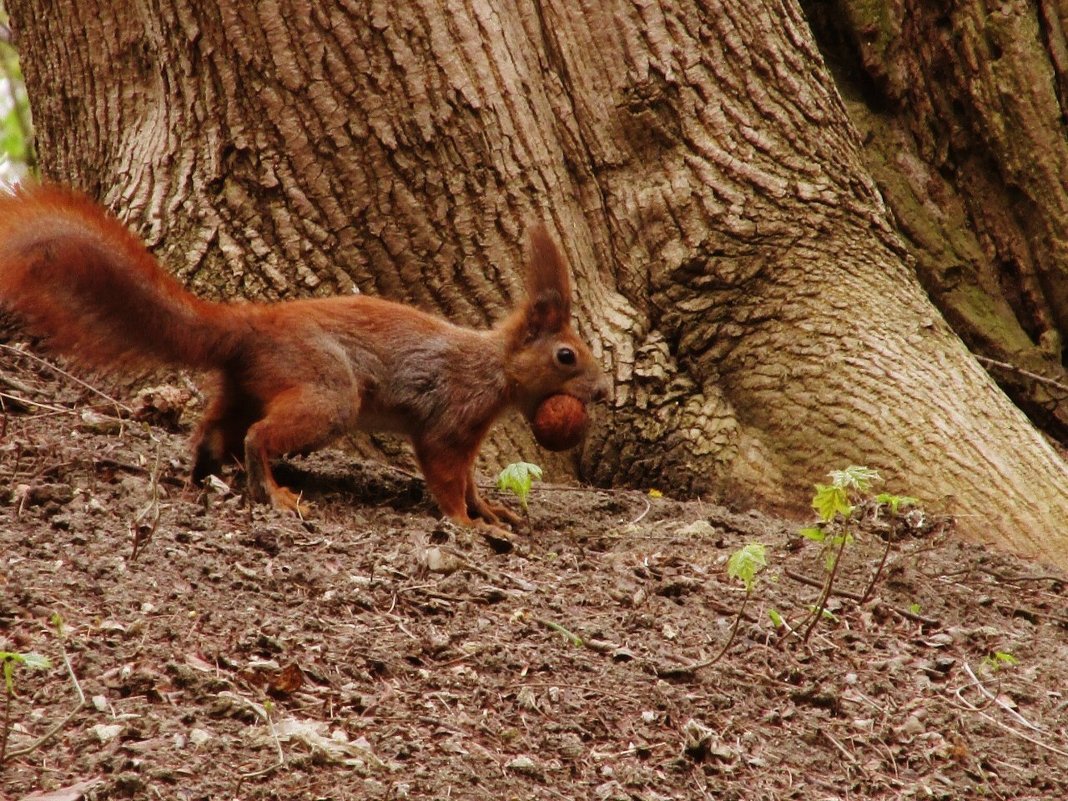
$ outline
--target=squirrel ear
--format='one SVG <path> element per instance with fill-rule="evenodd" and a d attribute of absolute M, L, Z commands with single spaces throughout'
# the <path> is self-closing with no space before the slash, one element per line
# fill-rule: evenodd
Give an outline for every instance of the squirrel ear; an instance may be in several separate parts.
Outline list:
<path fill-rule="evenodd" d="M 561 298 L 557 290 L 543 290 L 539 295 L 528 298 L 524 310 L 525 338 L 528 343 L 542 335 L 557 333 L 569 323 L 569 304 Z"/>
<path fill-rule="evenodd" d="M 530 256 L 526 285 L 531 314 L 535 317 L 544 317 L 547 323 L 551 320 L 557 331 L 570 320 L 570 283 L 568 267 L 561 253 L 543 225 L 537 225 L 530 231 Z"/>

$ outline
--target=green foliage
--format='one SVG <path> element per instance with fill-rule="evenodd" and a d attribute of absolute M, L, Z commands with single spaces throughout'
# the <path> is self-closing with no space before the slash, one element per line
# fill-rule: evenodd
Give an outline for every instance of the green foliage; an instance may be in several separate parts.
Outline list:
<path fill-rule="evenodd" d="M 872 482 L 881 480 L 876 470 L 861 466 L 851 465 L 843 470 L 833 471 L 829 474 L 832 480 L 832 484 L 845 490 L 854 490 L 861 493 L 867 493 Z"/>
<path fill-rule="evenodd" d="M 756 577 L 767 565 L 765 545 L 758 543 L 750 543 L 732 553 L 727 564 L 727 572 L 729 577 L 740 581 L 744 584 L 747 593 L 751 592 L 755 583 Z"/>
<path fill-rule="evenodd" d="M 780 612 L 773 608 L 768 610 L 769 617 L 776 628 L 782 628 L 785 624 L 785 620 Z"/>
<path fill-rule="evenodd" d="M 854 506 L 850 503 L 849 492 L 867 493 L 873 481 L 881 480 L 876 470 L 861 466 L 852 465 L 842 470 L 830 472 L 831 485 L 816 484 L 816 492 L 811 503 L 821 521 L 829 522 L 839 514 L 846 518 L 852 513 Z"/>
<path fill-rule="evenodd" d="M 825 607 L 837 575 L 843 555 L 847 547 L 854 542 L 853 519 L 857 507 L 887 507 L 891 517 L 898 517 L 903 506 L 915 506 L 917 500 L 911 497 L 882 493 L 873 498 L 868 495 L 873 483 L 881 480 L 877 471 L 863 466 L 852 465 L 842 470 L 830 471 L 830 484 L 816 484 L 812 504 L 818 516 L 818 524 L 804 527 L 799 532 L 802 538 L 821 544 L 825 576 L 822 590 L 816 604 L 812 607 L 803 639 L 807 640 L 819 619 L 832 618 Z M 867 589 L 861 596 L 862 602 L 870 598 L 885 562 L 894 538 L 887 537 L 884 553 L 869 582 Z"/>
<path fill-rule="evenodd" d="M 1019 660 L 1012 653 L 1000 651 L 996 651 L 984 658 L 984 662 L 991 670 L 996 671 L 1006 667 L 1013 667 L 1019 665 Z"/>
<path fill-rule="evenodd" d="M 757 577 L 767 566 L 766 547 L 760 543 L 749 543 L 733 552 L 727 562 L 727 572 L 729 577 L 742 582 L 745 588 L 745 596 L 736 614 L 729 634 L 724 644 L 715 656 L 703 663 L 705 666 L 713 664 L 723 656 L 735 640 L 739 626 L 752 593 Z"/>
<path fill-rule="evenodd" d="M 899 496 L 887 493 L 881 493 L 875 497 L 875 501 L 880 504 L 888 506 L 891 514 L 897 516 L 900 512 L 900 508 L 904 506 L 914 506 L 918 504 L 918 500 L 910 496 Z"/>
<path fill-rule="evenodd" d="M 46 657 L 36 653 L 24 653 L 0 651 L 0 662 L 2 666 L 6 695 L 14 696 L 14 673 L 17 666 L 23 666 L 35 669 L 46 669 L 52 666 L 50 662 Z"/>
<path fill-rule="evenodd" d="M 0 42 L 0 178 L 4 177 L 5 162 L 11 162 L 16 168 L 34 166 L 33 138 L 30 108 L 17 53 L 10 44 Z M 4 24 L 6 19 L 0 7 L 0 24 Z"/>
<path fill-rule="evenodd" d="M 816 484 L 816 492 L 812 501 L 812 505 L 821 521 L 829 521 L 834 519 L 836 515 L 840 514 L 847 517 L 852 513 L 853 507 L 849 502 L 847 494 L 844 488 L 839 486 Z"/>
<path fill-rule="evenodd" d="M 523 461 L 510 464 L 504 468 L 498 476 L 496 485 L 499 490 L 511 492 L 517 496 L 524 511 L 528 511 L 528 498 L 534 480 L 540 480 L 542 476 L 542 469 L 537 465 Z"/>
<path fill-rule="evenodd" d="M 816 605 L 809 605 L 808 610 L 810 617 L 822 618 L 832 622 L 837 622 L 838 618 L 834 613 L 821 604 Z"/>

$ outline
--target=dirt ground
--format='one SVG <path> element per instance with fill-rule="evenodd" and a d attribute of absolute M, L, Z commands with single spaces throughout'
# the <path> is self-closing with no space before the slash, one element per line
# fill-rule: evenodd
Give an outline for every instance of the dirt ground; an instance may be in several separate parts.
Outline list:
<path fill-rule="evenodd" d="M 798 536 L 798 524 L 700 502 L 678 502 L 649 493 L 537 485 L 530 500 L 530 525 L 511 554 L 496 554 L 481 538 L 440 522 L 418 476 L 333 451 L 289 462 L 279 475 L 316 503 L 308 522 L 244 505 L 237 474 L 208 490 L 186 487 L 188 420 L 166 422 L 166 400 L 156 397 L 150 424 L 30 359 L 4 351 L 0 356 L 0 391 L 7 396 L 0 426 L 0 651 L 47 656 L 50 668 L 15 664 L 13 696 L 0 712 L 5 741 L 0 777 L 2 799 L 678 799 L 1068 799 L 1068 589 L 1062 574 L 955 540 L 950 524 L 915 513 L 897 524 L 869 510 L 842 562 L 825 615 L 805 643 L 802 636 L 825 574 L 820 546 Z M 750 594 L 725 569 L 731 552 L 757 541 L 766 546 L 768 565 Z M 861 599 L 890 539 L 888 557 L 870 600 Z M 740 611 L 736 637 L 717 662 Z"/>

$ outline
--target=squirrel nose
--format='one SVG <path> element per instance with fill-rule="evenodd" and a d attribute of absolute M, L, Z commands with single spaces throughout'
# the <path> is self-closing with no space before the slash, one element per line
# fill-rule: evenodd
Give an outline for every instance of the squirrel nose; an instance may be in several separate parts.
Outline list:
<path fill-rule="evenodd" d="M 592 401 L 596 403 L 601 403 L 608 400 L 611 386 L 607 378 L 602 378 L 594 389 L 592 396 Z"/>

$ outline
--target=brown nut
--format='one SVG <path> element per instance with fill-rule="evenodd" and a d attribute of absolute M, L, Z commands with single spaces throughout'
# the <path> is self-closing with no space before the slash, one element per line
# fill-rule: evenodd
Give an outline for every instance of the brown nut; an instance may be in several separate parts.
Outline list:
<path fill-rule="evenodd" d="M 574 447 L 580 443 L 589 426 L 589 418 L 584 403 L 573 396 L 565 394 L 555 394 L 544 399 L 536 409 L 532 422 L 532 429 L 536 440 L 543 447 L 552 451 L 563 451 Z"/>

